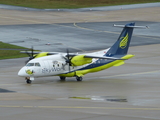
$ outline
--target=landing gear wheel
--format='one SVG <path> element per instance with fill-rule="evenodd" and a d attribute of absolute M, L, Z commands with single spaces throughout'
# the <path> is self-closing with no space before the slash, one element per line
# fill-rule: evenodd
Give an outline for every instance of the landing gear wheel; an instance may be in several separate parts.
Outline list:
<path fill-rule="evenodd" d="M 60 76 L 60 80 L 63 81 L 65 81 L 66 77 Z"/>
<path fill-rule="evenodd" d="M 24 78 L 26 79 L 26 83 L 28 84 L 32 84 L 30 83 L 32 82 L 29 77 Z"/>
<path fill-rule="evenodd" d="M 81 77 L 76 76 L 77 81 L 82 81 L 83 78 Z"/>
<path fill-rule="evenodd" d="M 31 84 L 32 81 L 29 79 L 27 79 L 26 82 L 27 84 Z"/>

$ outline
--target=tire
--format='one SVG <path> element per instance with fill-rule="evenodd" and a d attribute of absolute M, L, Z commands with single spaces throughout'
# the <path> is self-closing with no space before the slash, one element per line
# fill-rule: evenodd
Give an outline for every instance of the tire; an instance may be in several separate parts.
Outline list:
<path fill-rule="evenodd" d="M 66 77 L 60 76 L 60 80 L 63 81 L 65 81 Z"/>
<path fill-rule="evenodd" d="M 29 79 L 27 79 L 26 82 L 27 84 L 31 84 L 33 82 Z"/>
<path fill-rule="evenodd" d="M 84 79 L 81 77 L 76 76 L 77 81 L 82 81 Z"/>

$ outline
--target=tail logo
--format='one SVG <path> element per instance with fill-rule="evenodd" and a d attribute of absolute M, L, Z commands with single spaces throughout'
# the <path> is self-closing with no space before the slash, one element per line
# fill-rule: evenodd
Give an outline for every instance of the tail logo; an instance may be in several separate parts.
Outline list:
<path fill-rule="evenodd" d="M 122 49 L 126 48 L 128 41 L 128 32 L 125 37 L 121 37 L 121 41 L 119 45 L 120 48 Z"/>

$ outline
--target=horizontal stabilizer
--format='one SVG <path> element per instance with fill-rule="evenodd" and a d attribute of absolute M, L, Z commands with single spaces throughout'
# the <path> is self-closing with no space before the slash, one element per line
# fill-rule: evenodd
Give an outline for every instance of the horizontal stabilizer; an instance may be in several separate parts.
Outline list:
<path fill-rule="evenodd" d="M 115 60 L 126 60 L 128 59 L 123 59 L 114 57 L 110 57 L 104 56 L 105 57 L 94 56 L 90 56 L 86 55 L 83 57 L 88 58 L 97 58 L 102 59 Z"/>
<path fill-rule="evenodd" d="M 123 27 L 136 28 L 142 28 L 146 29 L 150 27 L 146 26 L 131 26 L 123 25 L 119 25 L 113 24 L 114 27 L 118 27 L 125 28 Z"/>

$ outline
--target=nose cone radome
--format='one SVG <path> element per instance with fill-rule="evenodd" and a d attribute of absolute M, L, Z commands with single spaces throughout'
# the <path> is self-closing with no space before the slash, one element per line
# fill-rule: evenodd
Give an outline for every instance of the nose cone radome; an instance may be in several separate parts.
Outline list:
<path fill-rule="evenodd" d="M 25 68 L 24 67 L 20 69 L 18 73 L 18 76 L 24 77 L 27 76 L 26 71 L 25 73 Z"/>

